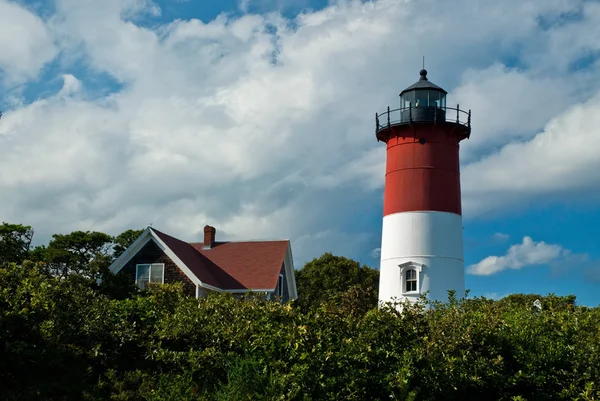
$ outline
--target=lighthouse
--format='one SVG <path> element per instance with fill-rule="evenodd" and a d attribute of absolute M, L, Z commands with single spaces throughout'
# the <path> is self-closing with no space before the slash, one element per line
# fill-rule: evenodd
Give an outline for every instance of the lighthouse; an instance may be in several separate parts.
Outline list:
<path fill-rule="evenodd" d="M 463 232 L 461 202 L 459 156 L 459 143 L 471 134 L 471 112 L 446 106 L 446 90 L 430 82 L 424 68 L 417 82 L 400 93 L 400 107 L 376 115 L 376 139 L 387 144 L 380 268 L 379 303 L 391 302 L 416 301 L 426 292 L 429 300 L 448 301 L 448 290 L 455 290 L 458 297 L 464 296 Z"/>

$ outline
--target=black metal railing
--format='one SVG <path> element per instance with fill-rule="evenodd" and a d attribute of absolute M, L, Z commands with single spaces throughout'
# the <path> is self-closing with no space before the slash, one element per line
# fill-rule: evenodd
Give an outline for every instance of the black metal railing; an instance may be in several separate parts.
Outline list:
<path fill-rule="evenodd" d="M 459 124 L 471 129 L 471 110 L 467 111 L 463 110 L 462 111 L 458 104 L 456 108 L 448 107 L 426 106 L 413 107 L 413 106 L 406 107 L 390 110 L 389 106 L 386 111 L 382 113 L 376 113 L 376 133 L 383 129 L 389 128 L 396 125 L 427 122 L 428 123 L 454 123 Z"/>

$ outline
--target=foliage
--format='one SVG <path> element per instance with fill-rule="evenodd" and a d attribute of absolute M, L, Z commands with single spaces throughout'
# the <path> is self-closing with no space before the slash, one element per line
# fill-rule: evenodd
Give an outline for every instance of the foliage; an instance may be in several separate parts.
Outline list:
<path fill-rule="evenodd" d="M 91 232 L 75 231 L 67 235 L 59 234 L 54 234 L 52 239 L 47 247 L 43 246 L 35 248 L 32 257 L 34 260 L 42 262 L 50 274 L 56 275 L 64 278 L 74 274 L 84 276 L 91 279 L 100 278 L 101 274 L 109 266 L 113 259 L 111 252 L 112 237 L 106 234 L 98 232 Z"/>
<path fill-rule="evenodd" d="M 30 226 L 26 226 L 19 224 L 15 224 L 3 223 L 0 227 L 0 266 L 5 266 L 9 263 L 14 263 L 21 264 L 28 256 L 33 236 L 33 231 Z"/>
<path fill-rule="evenodd" d="M 95 285 L 86 266 L 69 269 L 67 276 L 51 274 L 45 261 L 3 264 L 0 271 L 0 400 L 206 400 L 455 400 L 474 399 L 507 400 L 600 400 L 600 308 L 577 306 L 574 297 L 516 295 L 497 301 L 483 298 L 459 299 L 451 293 L 447 303 L 404 304 L 401 312 L 391 305 L 380 308 L 371 307 L 372 285 L 363 286 L 361 280 L 377 283 L 369 271 L 354 261 L 325 254 L 314 262 L 298 282 L 313 297 L 307 304 L 282 304 L 251 296 L 239 299 L 230 294 L 214 294 L 199 300 L 184 296 L 181 285 L 151 286 L 146 292 L 130 291 L 115 282 L 106 287 Z M 87 237 L 80 233 L 69 239 L 61 238 L 54 246 L 83 256 L 68 260 L 63 263 L 94 263 L 104 238 L 80 253 L 68 245 Z M 329 279 L 317 267 L 342 277 Z M 322 283 L 326 296 L 319 295 L 316 283 Z M 542 302 L 541 310 L 532 306 L 536 298 Z"/>
<path fill-rule="evenodd" d="M 296 305 L 304 311 L 317 307 L 326 301 L 336 304 L 350 302 L 350 298 L 354 298 L 353 304 L 363 312 L 377 306 L 378 296 L 379 271 L 366 266 L 361 266 L 357 261 L 340 256 L 334 256 L 329 252 L 309 262 L 300 270 L 296 272 L 296 281 L 298 293 L 302 295 Z"/>
<path fill-rule="evenodd" d="M 144 230 L 137 230 L 129 229 L 114 238 L 113 257 L 117 258 L 141 235 Z"/>

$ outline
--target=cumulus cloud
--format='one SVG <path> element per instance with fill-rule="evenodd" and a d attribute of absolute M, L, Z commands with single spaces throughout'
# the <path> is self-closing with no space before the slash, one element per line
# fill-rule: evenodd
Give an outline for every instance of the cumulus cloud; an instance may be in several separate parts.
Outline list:
<path fill-rule="evenodd" d="M 595 151 L 600 145 L 600 114 L 596 112 L 600 107 L 600 93 L 584 103 L 573 105 L 564 112 L 547 123 L 544 130 L 530 140 L 523 142 L 516 141 L 505 146 L 498 152 L 465 166 L 462 173 L 464 184 L 463 190 L 465 201 L 465 208 L 472 217 L 500 208 L 507 208 L 541 198 L 545 201 L 585 193 L 593 196 L 594 189 L 600 187 L 600 161 Z"/>
<path fill-rule="evenodd" d="M 496 64 L 482 70 L 468 70 L 463 73 L 463 81 L 451 94 L 458 104 L 472 109 L 473 121 L 473 132 L 461 155 L 463 163 L 475 162 L 484 153 L 496 150 L 500 146 L 513 142 L 530 139 L 541 130 L 550 119 L 563 112 L 566 108 L 579 101 L 585 83 L 580 77 L 571 77 L 567 80 L 565 75 L 538 75 L 531 71 L 523 71 L 500 64 Z"/>
<path fill-rule="evenodd" d="M 467 274 L 487 276 L 495 274 L 508 269 L 513 269 L 517 270 L 529 266 L 549 264 L 572 257 L 572 252 L 556 244 L 548 244 L 543 241 L 534 241 L 530 236 L 525 236 L 521 244 L 512 245 L 504 256 L 489 256 L 477 263 L 467 267 Z"/>
<path fill-rule="evenodd" d="M 5 0 L 0 0 L 0 86 L 5 80 L 4 85 L 11 86 L 21 83 L 25 80 L 35 78 L 43 66 L 57 55 L 57 49 L 52 35 L 41 18 L 17 3 Z"/>
<path fill-rule="evenodd" d="M 587 72 L 567 73 L 546 50 L 574 34 L 574 25 L 600 21 L 595 8 L 580 1 L 496 1 L 462 0 L 455 2 L 378 0 L 373 2 L 338 1 L 319 11 L 306 11 L 289 20 L 278 13 L 233 16 L 222 15 L 210 22 L 184 18 L 159 25 L 152 19 L 162 12 L 154 2 L 133 0 L 57 0 L 55 13 L 46 23 L 17 5 L 0 0 L 0 5 L 25 12 L 34 23 L 22 26 L 33 39 L 10 49 L 17 57 L 8 62 L 0 55 L 3 70 L 34 74 L 57 53 L 47 29 L 51 31 L 61 55 L 63 87 L 56 93 L 7 110 L 0 124 L 0 210 L 3 220 L 32 224 L 42 241 L 52 233 L 84 228 L 113 232 L 149 224 L 187 240 L 199 239 L 204 223 L 214 224 L 223 239 L 291 238 L 297 258 L 305 260 L 329 249 L 354 257 L 370 253 L 379 235 L 357 218 L 371 205 L 381 201 L 385 158 L 385 147 L 374 139 L 374 113 L 397 103 L 399 91 L 417 80 L 421 57 L 425 53 L 431 80 L 445 87 L 461 106 L 473 109 L 475 131 L 464 147 L 466 167 L 463 175 L 466 216 L 504 208 L 538 194 L 556 194 L 595 183 L 593 174 L 576 178 L 597 163 L 588 156 L 597 138 L 593 113 L 600 82 Z M 583 18 L 541 27 L 540 20 L 582 10 Z M 112 93 L 93 94 L 91 82 L 106 78 Z M 595 45 L 591 40 L 574 43 L 582 49 L 568 53 L 574 58 Z M 525 66 L 518 69 L 506 65 L 512 56 Z M 572 159 L 582 146 L 586 148 L 583 158 Z M 81 62 L 83 70 L 67 68 Z"/>

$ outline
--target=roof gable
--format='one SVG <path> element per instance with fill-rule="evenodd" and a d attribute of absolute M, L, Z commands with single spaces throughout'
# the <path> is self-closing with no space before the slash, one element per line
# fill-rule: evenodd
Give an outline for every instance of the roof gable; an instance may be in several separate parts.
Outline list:
<path fill-rule="evenodd" d="M 242 289 L 246 288 L 237 280 L 208 258 L 207 258 L 199 252 L 190 244 L 180 240 L 154 229 L 152 229 L 167 246 L 171 249 L 202 283 L 222 289 Z"/>
<path fill-rule="evenodd" d="M 134 256 L 138 254 L 149 241 L 154 241 L 159 247 L 184 274 L 196 285 L 201 284 L 201 282 L 191 270 L 187 266 L 161 239 L 150 227 L 147 227 L 139 237 L 113 262 L 109 268 L 110 271 L 115 274 L 119 272 Z"/>
<path fill-rule="evenodd" d="M 216 242 L 211 249 L 203 249 L 203 243 L 189 243 L 173 237 L 153 228 L 148 227 L 120 257 L 111 264 L 110 271 L 117 274 L 143 247 L 149 241 L 154 241 L 165 253 L 190 279 L 195 284 L 219 291 L 237 291 L 256 290 L 271 291 L 275 289 L 281 268 L 285 267 L 291 280 L 291 286 L 290 293 L 293 298 L 297 297 L 296 293 L 293 264 L 291 257 L 290 240 L 274 241 Z"/>

